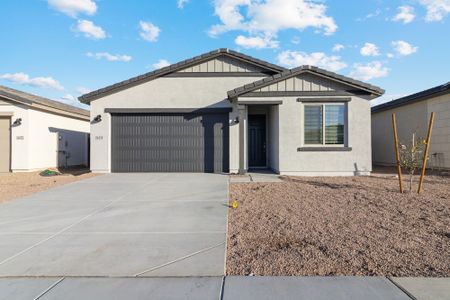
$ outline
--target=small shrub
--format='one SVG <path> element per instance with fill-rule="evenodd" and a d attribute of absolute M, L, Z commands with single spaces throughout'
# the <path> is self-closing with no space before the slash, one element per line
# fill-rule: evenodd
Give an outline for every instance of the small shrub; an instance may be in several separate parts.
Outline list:
<path fill-rule="evenodd" d="M 399 142 L 400 156 L 400 163 L 401 167 L 408 171 L 409 177 L 409 190 L 412 190 L 413 177 L 416 171 L 416 170 L 420 168 L 423 162 L 423 155 L 425 150 L 426 140 L 422 138 L 416 138 L 416 134 L 413 133 L 411 143 L 405 143 Z"/>

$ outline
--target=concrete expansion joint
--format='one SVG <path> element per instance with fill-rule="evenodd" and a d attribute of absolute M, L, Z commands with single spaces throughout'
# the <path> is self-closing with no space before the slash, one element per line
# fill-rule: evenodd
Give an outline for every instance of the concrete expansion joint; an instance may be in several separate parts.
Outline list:
<path fill-rule="evenodd" d="M 45 290 L 32 300 L 37 300 L 39 299 L 46 294 L 51 290 L 65 279 L 65 277 L 62 277 L 51 285 Z"/>
<path fill-rule="evenodd" d="M 175 263 L 181 261 L 199 254 L 204 253 L 221 246 L 225 244 L 225 242 L 221 242 L 221 243 L 202 249 L 184 256 L 168 262 L 161 265 L 150 268 L 138 273 L 137 273 L 131 276 L 136 277 L 138 277 L 146 273 L 148 273 L 159 269 Z"/>
<path fill-rule="evenodd" d="M 394 281 L 391 277 L 387 276 L 386 275 L 386 279 L 390 282 L 396 287 L 399 289 L 407 296 L 411 299 L 414 300 L 419 300 L 415 297 L 399 284 Z"/>

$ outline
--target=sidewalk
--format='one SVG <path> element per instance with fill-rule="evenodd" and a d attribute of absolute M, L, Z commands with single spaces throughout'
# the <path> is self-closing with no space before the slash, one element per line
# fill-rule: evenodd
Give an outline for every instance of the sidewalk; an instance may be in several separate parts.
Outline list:
<path fill-rule="evenodd" d="M 109 299 L 213 299 L 237 300 L 242 299 L 309 299 L 322 300 L 329 299 L 338 300 L 351 299 L 382 300 L 397 299 L 439 300 L 450 299 L 450 278 L 402 278 L 390 279 L 383 277 L 242 277 L 229 276 L 231 277 L 195 277 L 173 278 L 103 278 L 93 277 L 66 278 L 62 277 L 42 278 L 0 278 L 0 299 L 38 299 L 42 300 L 55 299 L 94 299 L 98 300 Z"/>

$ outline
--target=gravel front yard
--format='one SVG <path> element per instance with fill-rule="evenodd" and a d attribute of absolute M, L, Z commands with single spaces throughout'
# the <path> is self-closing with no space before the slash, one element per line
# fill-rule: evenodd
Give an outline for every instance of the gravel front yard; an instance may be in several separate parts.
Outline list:
<path fill-rule="evenodd" d="M 62 175 L 50 177 L 44 177 L 39 175 L 40 172 L 31 172 L 9 173 L 0 173 L 0 203 L 6 201 L 21 197 L 41 191 L 60 185 L 96 176 L 96 174 L 90 173 L 83 169 L 70 169 L 65 171 Z"/>
<path fill-rule="evenodd" d="M 230 185 L 231 201 L 237 198 L 239 205 L 237 209 L 230 208 L 229 215 L 227 262 L 227 275 L 234 275 L 335 275 L 408 276 L 450 276 L 450 177 L 427 176 L 425 184 L 425 192 L 420 195 L 415 193 L 399 194 L 398 189 L 398 180 L 391 177 L 337 177 L 333 178 L 311 177 L 290 177 L 279 183 L 234 183 Z"/>

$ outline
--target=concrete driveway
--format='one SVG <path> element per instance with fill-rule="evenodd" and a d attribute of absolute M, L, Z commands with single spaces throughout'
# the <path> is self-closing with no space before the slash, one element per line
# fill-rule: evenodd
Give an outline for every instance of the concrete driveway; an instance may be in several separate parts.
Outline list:
<path fill-rule="evenodd" d="M 208 174 L 153 173 L 149 174 L 108 174 L 58 187 L 7 203 L 0 205 L 0 276 L 171 276 L 224 276 L 225 248 L 227 217 L 228 177 L 224 175 Z"/>

